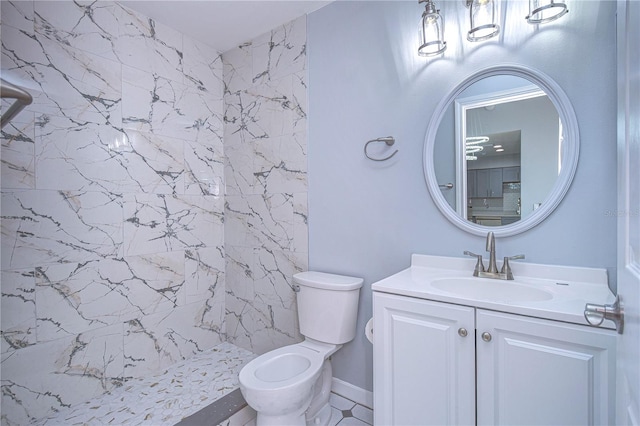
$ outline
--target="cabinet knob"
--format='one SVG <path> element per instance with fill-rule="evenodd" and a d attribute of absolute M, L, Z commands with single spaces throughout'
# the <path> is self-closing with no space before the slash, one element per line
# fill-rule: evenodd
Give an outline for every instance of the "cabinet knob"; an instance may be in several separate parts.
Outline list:
<path fill-rule="evenodd" d="M 488 342 L 490 342 L 492 338 L 491 334 L 487 332 L 483 332 L 481 336 L 483 341 Z"/>
<path fill-rule="evenodd" d="M 459 328 L 458 332 L 459 336 L 464 337 L 466 337 L 468 334 L 467 330 L 464 328 Z"/>

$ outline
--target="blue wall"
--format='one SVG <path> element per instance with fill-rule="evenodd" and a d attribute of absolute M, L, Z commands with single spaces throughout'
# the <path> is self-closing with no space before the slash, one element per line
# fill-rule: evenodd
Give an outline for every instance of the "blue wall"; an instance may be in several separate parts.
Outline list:
<path fill-rule="evenodd" d="M 361 294 L 357 337 L 334 356 L 334 376 L 362 388 L 372 390 L 372 347 L 361 332 L 371 315 L 371 283 L 409 266 L 411 253 L 462 257 L 462 250 L 483 251 L 485 239 L 467 234 L 450 223 L 436 208 L 424 182 L 422 154 L 427 125 L 439 100 L 465 78 L 481 68 L 502 63 L 517 63 L 538 69 L 556 81 L 568 95 L 578 116 L 581 139 L 579 166 L 572 186 L 557 210 L 539 226 L 521 235 L 497 239 L 498 256 L 525 253 L 527 262 L 608 268 L 611 274 L 616 263 L 616 220 L 606 212 L 616 208 L 616 131 L 615 2 L 571 2 L 570 13 L 558 21 L 538 28 L 525 23 L 527 2 L 523 1 L 503 5 L 504 18 L 502 35 L 494 40 L 472 45 L 465 40 L 467 13 L 461 1 L 437 2 L 445 18 L 448 49 L 443 57 L 431 60 L 417 56 L 417 28 L 423 6 L 414 1 L 375 2 L 343 1 L 328 5 L 308 16 L 309 102 L 309 234 L 310 269 L 361 276 L 366 280 Z M 366 140 L 393 134 L 399 153 L 391 160 L 380 164 L 366 159 L 362 152 Z"/>

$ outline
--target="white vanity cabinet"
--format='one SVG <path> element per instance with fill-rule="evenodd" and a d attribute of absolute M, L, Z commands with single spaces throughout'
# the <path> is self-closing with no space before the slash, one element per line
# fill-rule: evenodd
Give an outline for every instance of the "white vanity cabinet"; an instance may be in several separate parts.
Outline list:
<path fill-rule="evenodd" d="M 414 298 L 374 292 L 373 300 L 374 330 L 374 425 L 441 425 L 454 424 L 467 425 L 475 423 L 475 375 L 474 308 L 447 304 Z"/>
<path fill-rule="evenodd" d="M 373 291 L 374 331 L 374 423 L 378 425 L 518 425 L 589 425 L 614 424 L 615 369 L 615 331 L 556 321 L 536 318 Z"/>

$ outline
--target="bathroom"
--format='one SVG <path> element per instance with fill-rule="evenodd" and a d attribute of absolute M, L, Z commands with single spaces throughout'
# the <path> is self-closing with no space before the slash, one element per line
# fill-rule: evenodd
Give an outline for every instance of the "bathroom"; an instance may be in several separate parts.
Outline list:
<path fill-rule="evenodd" d="M 116 3 L 2 2 L 2 78 L 22 86 L 34 96 L 34 102 L 3 129 L 2 176 L 2 424 L 21 424 L 118 387 L 132 378 L 148 376 L 224 342 L 257 354 L 300 341 L 291 275 L 308 269 L 362 277 L 357 327 L 361 332 L 372 315 L 372 283 L 408 267 L 412 253 L 461 257 L 464 250 L 483 250 L 484 239 L 454 226 L 437 210 L 425 182 L 423 165 L 425 134 L 438 103 L 460 82 L 478 70 L 495 64 L 514 63 L 538 69 L 556 82 L 569 97 L 580 126 L 580 160 L 570 187 L 559 206 L 536 228 L 496 241 L 502 253 L 526 253 L 526 262 L 607 269 L 611 288 L 617 283 L 617 193 L 616 1 L 570 2 L 570 13 L 548 26 L 530 26 L 525 20 L 527 2 L 508 2 L 499 37 L 478 44 L 465 41 L 466 11 L 461 1 L 436 2 L 446 20 L 448 47 L 442 58 L 423 58 L 416 54 L 417 26 L 423 7 L 416 2 L 334 2 L 224 52 Z M 370 404 L 373 385 L 373 351 L 363 332 L 357 333 L 355 339 L 333 355 L 333 376 L 346 395 Z M 370 139 L 393 135 L 398 153 L 387 162 L 372 162 L 363 155 L 363 145 Z"/>

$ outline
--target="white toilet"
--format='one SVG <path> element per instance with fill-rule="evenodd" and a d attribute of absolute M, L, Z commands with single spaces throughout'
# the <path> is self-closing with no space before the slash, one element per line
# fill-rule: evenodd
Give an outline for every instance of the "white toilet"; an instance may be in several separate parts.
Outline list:
<path fill-rule="evenodd" d="M 359 293 L 363 280 L 359 278 L 309 271 L 293 275 L 294 283 L 300 287 L 297 293 L 298 315 L 301 334 L 305 336 L 305 340 L 297 344 L 283 347 L 261 355 L 247 364 L 239 374 L 240 388 L 245 400 L 257 413 L 257 425 L 299 426 L 306 425 L 327 425 L 331 416 L 329 401 L 332 378 L 332 370 L 329 357 L 355 336 Z"/>

